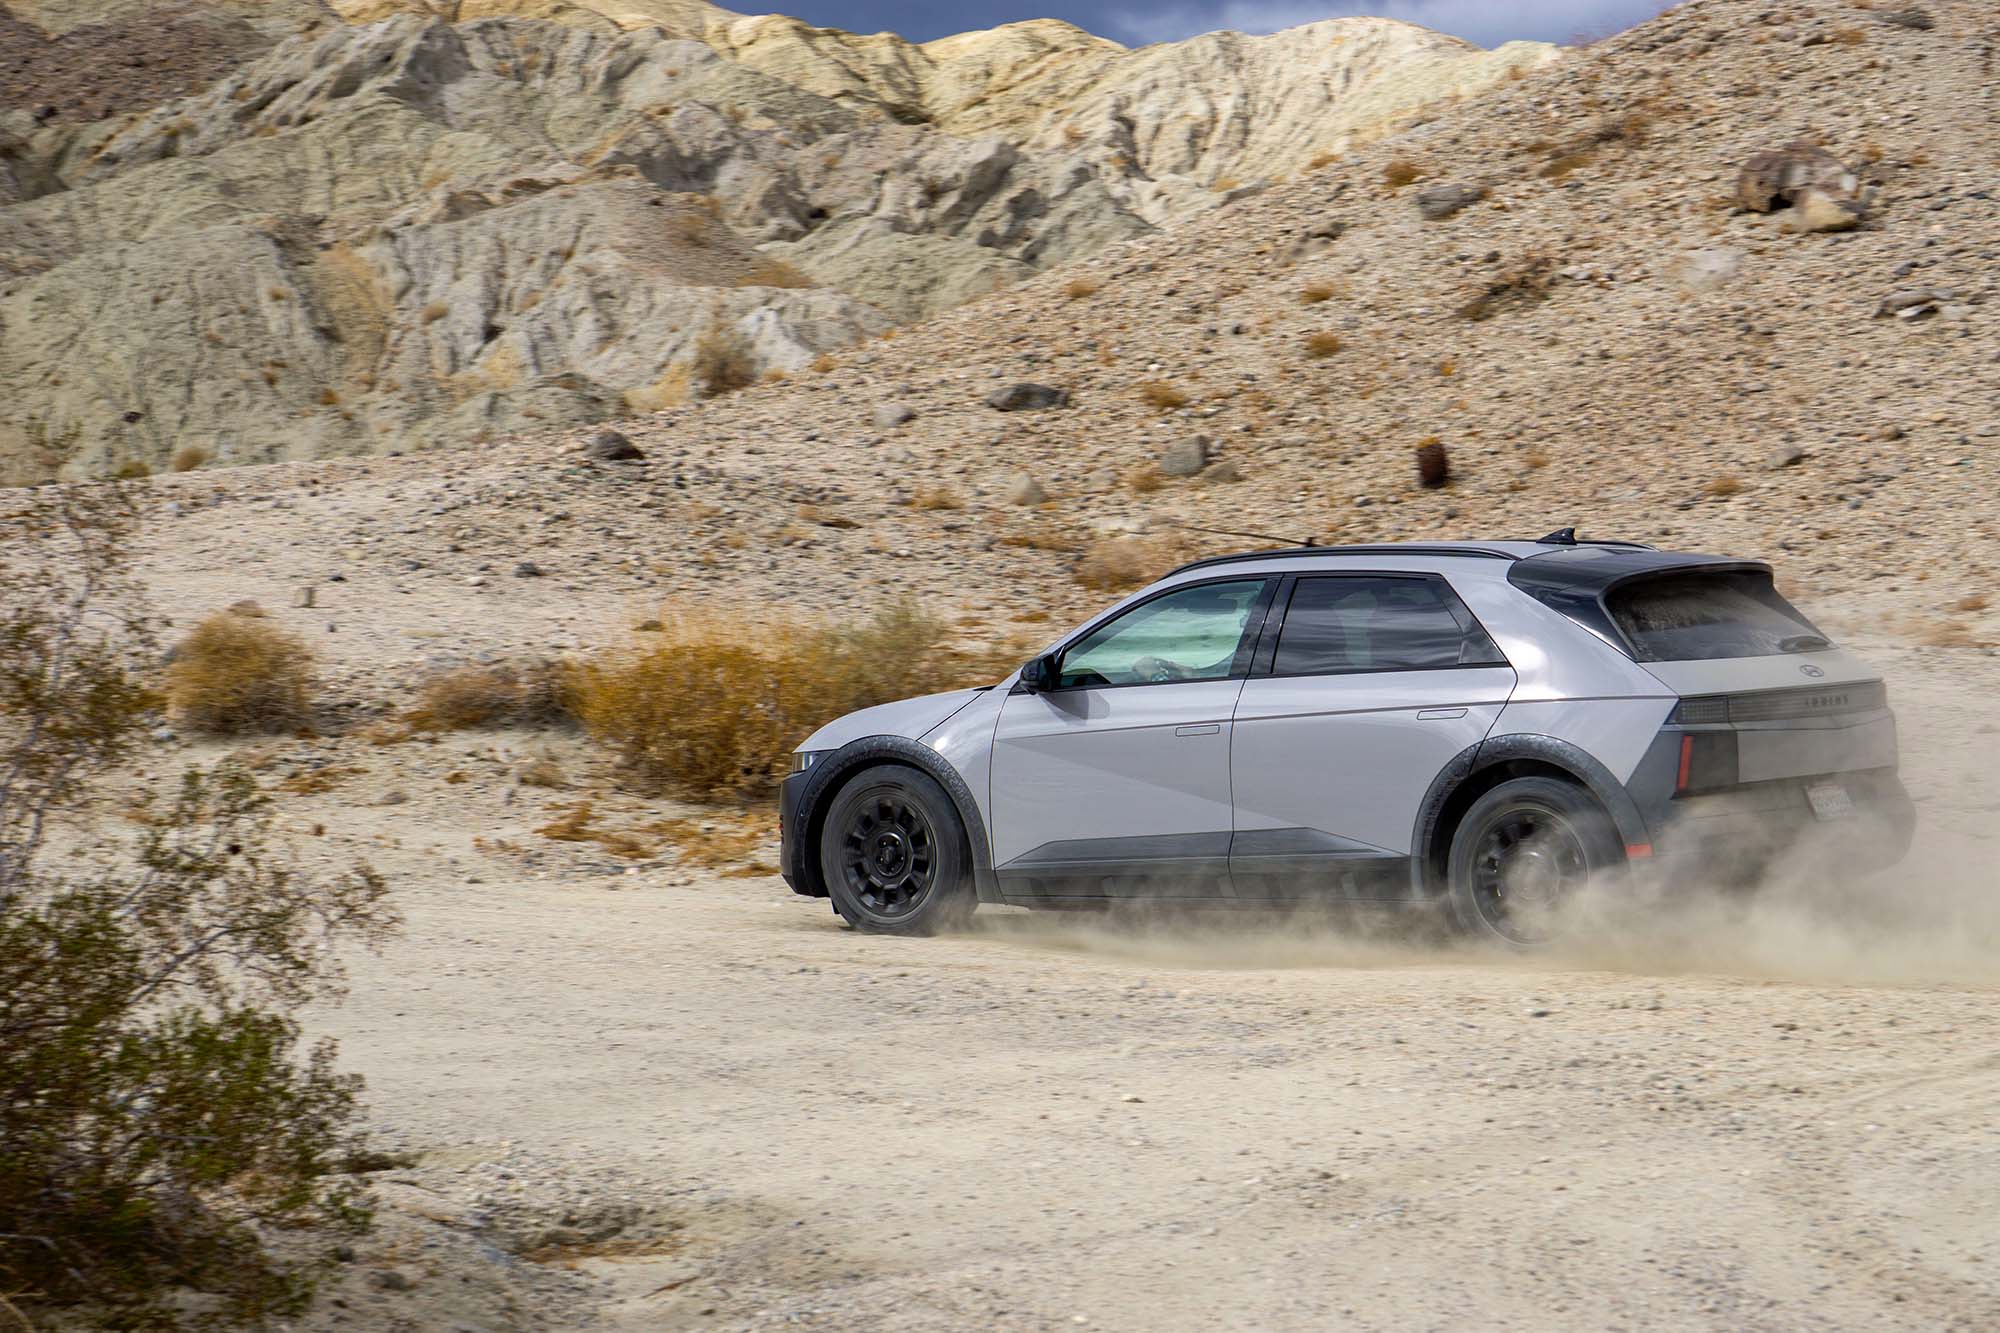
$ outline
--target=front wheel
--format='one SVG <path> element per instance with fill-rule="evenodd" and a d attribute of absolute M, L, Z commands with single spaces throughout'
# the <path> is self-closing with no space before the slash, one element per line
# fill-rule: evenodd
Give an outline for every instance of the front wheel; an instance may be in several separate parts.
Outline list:
<path fill-rule="evenodd" d="M 926 935 L 963 926 L 976 906 L 964 828 L 947 793 L 934 779 L 914 769 L 881 765 L 859 773 L 839 791 L 825 819 L 820 840 L 820 865 L 834 908 L 855 929 L 885 934 Z"/>
<path fill-rule="evenodd" d="M 1565 912 L 1592 877 L 1624 864 L 1623 850 L 1612 822 L 1587 791 L 1571 782 L 1541 776 L 1508 780 L 1481 796 L 1465 814 L 1453 836 L 1448 863 L 1448 899 L 1455 922 L 1470 934 L 1520 949 L 1546 945 L 1561 933 Z"/>

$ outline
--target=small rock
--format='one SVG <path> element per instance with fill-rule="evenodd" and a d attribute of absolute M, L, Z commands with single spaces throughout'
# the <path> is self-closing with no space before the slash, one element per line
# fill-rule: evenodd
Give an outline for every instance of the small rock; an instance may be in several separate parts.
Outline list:
<path fill-rule="evenodd" d="M 1958 292 L 1949 288 L 1920 287 L 1894 290 L 1885 295 L 1878 303 L 1875 314 L 1878 318 L 1894 315 L 1907 320 L 1918 318 L 1935 312 L 1941 305 L 1954 299 Z"/>
<path fill-rule="evenodd" d="M 1022 506 L 1042 504 L 1048 497 L 1046 491 L 1031 474 L 1023 471 L 1012 475 L 1005 489 L 1005 497 L 1009 503 Z"/>
<path fill-rule="evenodd" d="M 376 803 L 380 806 L 397 806 L 407 803 L 409 799 L 407 793 L 400 789 L 391 789 L 383 794 Z"/>
<path fill-rule="evenodd" d="M 1715 291 L 1732 281 L 1740 274 L 1744 259 L 1744 253 L 1735 249 L 1711 248 L 1692 251 L 1684 256 L 1677 271 L 1677 277 L 1682 286 L 1691 292 L 1702 293 Z"/>
<path fill-rule="evenodd" d="M 1902 10 L 1887 12 L 1878 16 L 1882 22 L 1916 31 L 1932 31 L 1935 27 L 1935 19 L 1927 12 L 1916 7 Z"/>
<path fill-rule="evenodd" d="M 520 561 L 513 570 L 515 578 L 528 579 L 544 577 L 544 570 L 533 561 Z"/>
<path fill-rule="evenodd" d="M 269 614 L 259 603 L 252 599 L 244 599 L 233 603 L 226 609 L 229 614 L 247 618 L 266 618 Z"/>
<path fill-rule="evenodd" d="M 1209 465 L 1211 440 L 1205 436 L 1196 436 L 1170 445 L 1162 455 L 1159 466 L 1162 473 L 1169 476 L 1184 477 L 1193 476 L 1203 471 Z"/>
<path fill-rule="evenodd" d="M 1434 221 L 1448 218 L 1486 197 L 1488 191 L 1483 187 L 1464 185 L 1442 185 L 1424 189 L 1417 194 L 1416 203 L 1424 219 Z"/>
<path fill-rule="evenodd" d="M 1767 213 L 1797 204 L 1808 190 L 1817 190 L 1833 200 L 1852 200 L 1859 194 L 1860 178 L 1838 159 L 1812 143 L 1798 142 L 1785 148 L 1756 153 L 1739 170 L 1735 194 L 1737 206 L 1749 211 Z"/>
<path fill-rule="evenodd" d="M 1224 459 L 1210 466 L 1203 475 L 1203 481 L 1210 483 L 1233 483 L 1242 480 L 1242 470 L 1236 459 Z"/>
<path fill-rule="evenodd" d="M 877 430 L 890 430 L 914 420 L 917 415 L 914 410 L 902 404 L 892 403 L 881 403 L 874 409 L 873 422 Z"/>
<path fill-rule="evenodd" d="M 378 1289 L 386 1291 L 403 1292 L 413 1290 L 417 1285 L 417 1280 L 408 1270 L 400 1268 L 387 1268 L 375 1271 L 370 1277 L 371 1284 Z"/>
<path fill-rule="evenodd" d="M 1768 451 L 1765 460 L 1765 468 L 1776 471 L 1799 464 L 1806 456 L 1805 450 L 1797 444 L 1780 444 Z"/>
<path fill-rule="evenodd" d="M 591 437 L 586 450 L 590 457 L 602 461 L 635 461 L 644 459 L 646 455 L 622 432 L 609 428 L 599 431 Z"/>
<path fill-rule="evenodd" d="M 1878 427 L 1872 433 L 1872 438 L 1878 441 L 1891 442 L 1904 438 L 1905 432 L 1901 426 L 1892 423 Z"/>
<path fill-rule="evenodd" d="M 1120 1099 L 1122 1103 L 1135 1104 L 1142 1103 L 1144 1099 L 1138 1095 L 1130 1093 L 1122 1094 Z"/>
<path fill-rule="evenodd" d="M 1033 383 L 1022 382 L 995 391 L 986 398 L 986 403 L 996 410 L 1004 412 L 1039 410 L 1069 407 L 1071 400 L 1070 390 Z"/>
<path fill-rule="evenodd" d="M 159 726 L 150 732 L 151 737 L 154 741 L 162 743 L 169 743 L 177 739 L 177 734 L 170 726 Z"/>
<path fill-rule="evenodd" d="M 304 585 L 294 590 L 291 606 L 297 608 L 306 609 L 313 608 L 316 603 L 316 587 L 312 585 Z"/>

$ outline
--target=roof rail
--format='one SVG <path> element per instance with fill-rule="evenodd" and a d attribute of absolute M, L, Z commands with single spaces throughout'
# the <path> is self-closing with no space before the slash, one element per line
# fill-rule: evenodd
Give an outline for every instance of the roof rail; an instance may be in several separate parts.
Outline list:
<path fill-rule="evenodd" d="M 1522 557 L 1506 550 L 1470 545 L 1388 545 L 1378 544 L 1277 549 L 1209 557 L 1182 565 L 1162 577 L 1171 577 L 1193 570 L 1226 564 L 1309 557 L 1389 555 L 1425 557 L 1460 557 L 1516 561 Z"/>

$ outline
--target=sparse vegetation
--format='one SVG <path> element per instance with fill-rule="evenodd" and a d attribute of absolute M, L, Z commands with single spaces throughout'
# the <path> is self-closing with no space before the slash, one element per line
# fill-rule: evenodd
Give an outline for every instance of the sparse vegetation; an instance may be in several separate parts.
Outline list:
<path fill-rule="evenodd" d="M 1084 299 L 1094 295 L 1101 289 L 1101 285 L 1096 279 L 1089 277 L 1077 277 L 1069 281 L 1064 288 L 1066 295 L 1072 299 Z"/>
<path fill-rule="evenodd" d="M 915 487 L 909 501 L 910 508 L 929 511 L 948 510 L 959 510 L 965 508 L 965 501 L 957 491 L 943 484 L 924 483 Z"/>
<path fill-rule="evenodd" d="M 1142 586 L 1155 578 L 1172 563 L 1174 553 L 1160 541 L 1137 537 L 1109 537 L 1093 542 L 1078 559 L 1073 571 L 1074 579 L 1084 587 L 1099 591 L 1120 591 Z"/>
<path fill-rule="evenodd" d="M 1165 478 L 1157 463 L 1147 462 L 1132 468 L 1126 475 L 1127 486 L 1136 494 L 1148 494 L 1159 491 L 1165 484 Z"/>
<path fill-rule="evenodd" d="M 449 305 L 442 301 L 432 301 L 423 307 L 420 316 L 422 323 L 426 325 L 432 324 L 444 318 L 449 312 Z"/>
<path fill-rule="evenodd" d="M 1138 386 L 1139 397 L 1149 406 L 1160 412 L 1172 411 L 1185 407 L 1191 400 L 1187 393 L 1173 384 L 1162 381 L 1146 381 Z"/>
<path fill-rule="evenodd" d="M 611 650 L 575 668 L 568 681 L 577 714 L 589 732 L 616 752 L 631 780 L 642 789 L 699 798 L 766 795 L 782 773 L 790 748 L 822 721 L 871 704 L 950 687 L 964 680 L 964 663 L 945 650 L 945 623 L 907 601 L 889 606 L 858 626 L 828 627 L 782 621 L 762 626 L 711 613 L 662 616 L 665 629 L 636 644 Z"/>
<path fill-rule="evenodd" d="M 1974 613 L 1987 609 L 1991 604 L 1990 598 L 1983 594 L 1971 594 L 1960 599 L 1953 604 L 1951 608 L 1954 612 L 1963 613 Z"/>
<path fill-rule="evenodd" d="M 1535 304 L 1546 298 L 1554 282 L 1555 264 L 1549 257 L 1538 252 L 1530 252 L 1505 265 L 1489 280 L 1484 289 L 1462 304 L 1456 312 L 1460 318 L 1470 322 L 1481 322 L 1501 313 Z"/>
<path fill-rule="evenodd" d="M 255 617 L 226 610 L 206 616 L 176 648 L 166 676 L 166 700 L 173 715 L 186 727 L 211 734 L 226 735 L 297 730 L 310 724 L 315 675 L 312 651 L 300 638 Z"/>
<path fill-rule="evenodd" d="M 732 326 L 716 321 L 707 327 L 696 342 L 691 363 L 693 381 L 700 386 L 705 397 L 716 398 L 756 384 L 758 376 L 756 357 L 748 339 Z"/>
<path fill-rule="evenodd" d="M 1300 292 L 1302 304 L 1313 305 L 1324 303 L 1332 299 L 1336 294 L 1336 289 L 1331 283 L 1316 282 L 1307 285 Z"/>
<path fill-rule="evenodd" d="M 817 282 L 808 275 L 786 261 L 764 256 L 754 261 L 747 275 L 739 285 L 784 289 L 804 289 L 818 287 Z"/>
<path fill-rule="evenodd" d="M 183 473 L 197 470 L 211 460 L 212 454 L 206 448 L 195 445 L 188 445 L 176 450 L 171 461 L 171 468 L 176 473 Z"/>
<path fill-rule="evenodd" d="M 1704 487 L 1704 493 L 1713 498 L 1726 498 L 1741 493 L 1745 486 L 1740 478 L 1732 475 L 1722 475 L 1711 479 Z"/>
<path fill-rule="evenodd" d="M 460 730 L 499 726 L 539 725 L 559 721 L 567 715 L 560 670 L 553 662 L 537 661 L 522 664 L 502 663 L 461 667 L 434 675 L 421 687 L 416 705 L 405 717 L 412 726 L 424 730 Z"/>
<path fill-rule="evenodd" d="M 1423 166 L 1408 158 L 1396 158 L 1385 164 L 1382 175 L 1385 185 L 1392 189 L 1400 189 L 1426 177 L 1429 173 Z"/>
<path fill-rule="evenodd" d="M 1326 359 L 1337 355 L 1345 345 L 1339 335 L 1325 331 L 1309 334 L 1305 340 L 1305 350 L 1308 356 L 1315 359 Z"/>

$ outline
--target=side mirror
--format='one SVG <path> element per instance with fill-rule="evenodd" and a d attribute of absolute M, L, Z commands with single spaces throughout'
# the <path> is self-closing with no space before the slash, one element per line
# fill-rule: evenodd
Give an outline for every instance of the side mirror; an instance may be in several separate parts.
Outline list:
<path fill-rule="evenodd" d="M 1019 676 L 1019 688 L 1026 693 L 1041 693 L 1055 688 L 1059 677 L 1057 655 L 1049 654 L 1030 661 L 1022 667 Z"/>

